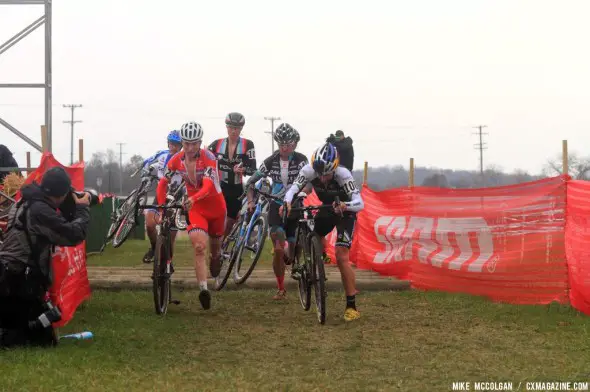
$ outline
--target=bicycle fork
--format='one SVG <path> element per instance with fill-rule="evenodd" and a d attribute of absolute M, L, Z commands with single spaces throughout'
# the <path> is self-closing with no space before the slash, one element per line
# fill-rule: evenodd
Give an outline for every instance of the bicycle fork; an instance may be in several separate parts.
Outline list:
<path fill-rule="evenodd" d="M 298 233 L 294 245 L 295 246 L 294 253 L 294 257 L 292 262 L 291 273 L 291 277 L 295 280 L 299 281 L 303 277 L 305 266 L 310 264 L 311 262 L 308 249 L 307 239 L 304 233 Z M 300 245 L 299 235 L 304 235 L 303 246 Z M 300 263 L 302 251 L 303 252 L 304 262 Z"/>

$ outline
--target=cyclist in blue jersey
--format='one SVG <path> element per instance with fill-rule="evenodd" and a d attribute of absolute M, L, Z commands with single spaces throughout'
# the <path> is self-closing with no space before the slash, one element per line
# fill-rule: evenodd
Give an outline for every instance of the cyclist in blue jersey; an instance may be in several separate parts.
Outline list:
<path fill-rule="evenodd" d="M 174 130 L 169 133 L 167 138 L 168 150 L 161 150 L 145 160 L 144 159 L 143 166 L 144 170 L 153 176 L 159 179 L 164 176 L 166 165 L 171 158 L 183 148 L 179 130 Z M 156 230 L 156 222 L 155 217 L 159 212 L 153 209 L 145 209 L 146 223 L 146 229 L 151 245 L 143 258 L 143 263 L 149 263 L 153 261 L 157 235 Z M 177 184 L 182 180 L 178 175 L 172 178 L 172 184 Z M 172 242 L 174 242 L 177 230 L 173 229 Z"/>

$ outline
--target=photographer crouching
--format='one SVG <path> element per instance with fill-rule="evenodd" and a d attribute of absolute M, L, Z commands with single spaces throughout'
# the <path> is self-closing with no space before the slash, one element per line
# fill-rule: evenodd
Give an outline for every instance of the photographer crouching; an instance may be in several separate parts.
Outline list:
<path fill-rule="evenodd" d="M 47 294 L 52 282 L 52 257 L 54 246 L 75 246 L 85 240 L 90 220 L 89 206 L 98 203 L 98 196 L 92 192 L 77 193 L 72 190 L 70 177 L 63 168 L 55 167 L 45 171 L 40 185 L 34 183 L 21 188 L 21 198 L 10 210 L 7 231 L 4 236 L 4 241 L 0 246 L 0 348 L 19 346 L 53 346 L 57 344 L 57 339 L 52 323 L 60 320 L 61 314 L 58 308 L 51 303 Z"/>

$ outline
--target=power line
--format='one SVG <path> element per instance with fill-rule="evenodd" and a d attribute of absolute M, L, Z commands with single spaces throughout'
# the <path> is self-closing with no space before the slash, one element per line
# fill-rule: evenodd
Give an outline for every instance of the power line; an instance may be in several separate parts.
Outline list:
<path fill-rule="evenodd" d="M 479 131 L 473 134 L 478 135 L 479 135 L 479 143 L 475 144 L 474 147 L 479 150 L 480 154 L 480 172 L 482 179 L 482 180 L 484 187 L 486 182 L 485 179 L 483 167 L 483 150 L 487 149 L 486 145 L 483 141 L 483 135 L 488 135 L 488 133 L 483 133 L 482 130 L 488 126 L 485 125 L 481 125 L 473 127 L 479 129 Z"/>
<path fill-rule="evenodd" d="M 119 144 L 119 151 L 120 149 L 119 155 L 120 175 L 120 195 L 123 195 L 123 172 L 122 157 L 123 155 L 122 146 L 127 143 L 117 143 L 118 146 Z"/>
<path fill-rule="evenodd" d="M 71 120 L 67 121 L 63 121 L 63 123 L 69 123 L 71 126 L 71 149 L 70 154 L 71 158 L 70 165 L 72 165 L 74 160 L 73 155 L 74 157 L 74 124 L 76 123 L 80 123 L 83 121 L 79 120 L 74 120 L 74 110 L 79 107 L 83 107 L 82 106 L 81 104 L 64 104 L 63 107 L 66 108 L 70 108 L 71 110 Z"/>
<path fill-rule="evenodd" d="M 264 132 L 271 135 L 272 151 L 273 154 L 275 150 L 274 145 L 274 121 L 277 121 L 282 119 L 279 117 L 264 117 L 265 120 L 269 120 L 271 123 L 271 131 L 269 132 Z"/>

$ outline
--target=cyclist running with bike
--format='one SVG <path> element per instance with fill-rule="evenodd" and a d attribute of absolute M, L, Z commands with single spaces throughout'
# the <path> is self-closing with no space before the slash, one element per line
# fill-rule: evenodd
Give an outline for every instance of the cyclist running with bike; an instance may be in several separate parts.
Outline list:
<path fill-rule="evenodd" d="M 323 204 L 333 204 L 334 210 L 319 210 L 314 219 L 314 230 L 320 237 L 324 237 L 337 227 L 337 239 L 335 245 L 335 250 L 338 267 L 340 271 L 346 295 L 346 303 L 344 319 L 350 321 L 360 318 L 360 312 L 356 309 L 355 298 L 356 293 L 355 280 L 355 274 L 349 263 L 349 252 L 352 242 L 357 213 L 365 207 L 359 190 L 350 171 L 339 165 L 339 157 L 336 147 L 328 142 L 315 151 L 311 158 L 311 162 L 302 168 L 296 180 L 287 192 L 284 199 L 289 214 L 294 196 L 307 184 L 311 183 L 316 194 Z M 335 201 L 337 195 L 341 201 L 338 205 Z"/>
<path fill-rule="evenodd" d="M 229 234 L 236 220 L 241 207 L 241 203 L 239 199 L 244 190 L 242 181 L 244 176 L 251 176 L 256 170 L 256 160 L 254 143 L 251 140 L 239 137 L 245 124 L 245 119 L 243 115 L 237 112 L 233 112 L 226 115 L 225 122 L 229 137 L 216 140 L 207 147 L 217 158 L 222 191 L 227 207 L 227 219 L 225 229 L 225 235 Z"/>
<path fill-rule="evenodd" d="M 159 179 L 163 178 L 166 165 L 171 158 L 183 148 L 179 130 L 173 130 L 167 135 L 168 150 L 161 150 L 145 160 L 142 165 L 144 172 Z M 144 213 L 146 217 L 146 229 L 151 246 L 145 254 L 142 260 L 145 263 L 153 262 L 157 236 L 156 229 L 156 222 L 155 217 L 158 212 L 154 209 L 147 209 Z M 177 230 L 175 229 L 171 236 L 173 245 L 176 237 Z M 177 175 L 173 180 L 173 184 L 178 184 L 180 180 Z"/>
<path fill-rule="evenodd" d="M 282 198 L 295 181 L 300 171 L 308 162 L 306 156 L 294 150 L 300 138 L 299 133 L 290 124 L 284 123 L 278 126 L 274 134 L 274 139 L 279 146 L 279 150 L 263 161 L 256 173 L 250 177 L 247 183 L 248 191 L 248 211 L 254 210 L 253 192 L 249 187 L 261 178 L 271 177 L 273 184 L 271 194 L 278 197 Z M 279 300 L 286 299 L 286 292 L 284 284 L 285 266 L 285 259 L 289 260 L 293 258 L 295 235 L 297 220 L 288 220 L 284 225 L 279 211 L 280 203 L 270 199 L 268 222 L 274 250 L 273 259 L 273 269 L 277 282 L 278 291 L 272 299 Z M 284 257 L 284 248 L 285 238 L 289 244 L 289 257 Z M 308 187 L 308 193 L 312 189 Z"/>
<path fill-rule="evenodd" d="M 226 206 L 219 181 L 216 157 L 209 151 L 201 148 L 203 133 L 202 127 L 197 122 L 188 122 L 182 126 L 180 131 L 183 147 L 183 151 L 175 155 L 167 164 L 165 174 L 159 182 L 157 190 L 157 200 L 160 205 L 165 203 L 168 183 L 175 173 L 180 174 L 185 182 L 188 198 L 185 207 L 188 212 L 187 231 L 192 242 L 195 254 L 195 271 L 200 289 L 199 300 L 204 310 L 210 309 L 211 304 L 211 295 L 207 286 L 207 267 L 205 259 L 205 255 L 208 239 L 210 243 L 210 249 L 211 259 L 210 264 L 211 276 L 218 277 L 220 268 L 220 247 L 223 234 L 226 215 Z"/>

